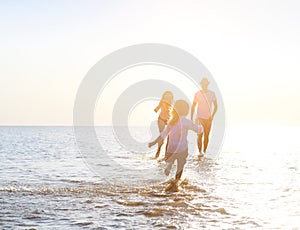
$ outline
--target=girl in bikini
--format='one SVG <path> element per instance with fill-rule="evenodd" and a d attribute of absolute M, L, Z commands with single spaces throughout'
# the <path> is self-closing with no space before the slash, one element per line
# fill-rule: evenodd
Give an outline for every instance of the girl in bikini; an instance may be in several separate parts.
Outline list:
<path fill-rule="evenodd" d="M 160 113 L 158 119 L 158 124 L 159 132 L 161 133 L 164 129 L 167 124 L 170 117 L 170 112 L 173 102 L 173 93 L 170 91 L 165 91 L 163 94 L 159 104 L 158 105 L 154 110 L 157 113 L 160 109 Z M 155 158 L 157 158 L 159 157 L 161 148 L 163 144 L 163 142 L 158 144 L 158 147 Z M 168 139 L 167 141 L 167 146 L 168 144 Z M 167 150 L 167 147 L 166 148 Z"/>

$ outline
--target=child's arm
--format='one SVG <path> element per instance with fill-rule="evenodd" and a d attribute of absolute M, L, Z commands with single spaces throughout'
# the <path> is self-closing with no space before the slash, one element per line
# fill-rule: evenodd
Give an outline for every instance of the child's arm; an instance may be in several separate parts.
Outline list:
<path fill-rule="evenodd" d="M 198 125 L 194 124 L 191 120 L 189 129 L 192 130 L 198 134 L 201 134 L 203 132 L 203 128 L 202 125 Z"/>
<path fill-rule="evenodd" d="M 166 137 L 167 136 L 168 136 L 170 131 L 170 127 L 168 124 L 163 131 L 161 133 L 154 141 L 149 143 L 148 146 L 149 148 L 158 143 L 161 144 L 163 143 L 163 141 Z"/>
<path fill-rule="evenodd" d="M 154 140 L 154 141 L 149 143 L 148 146 L 150 148 L 154 145 L 158 143 L 161 144 L 162 144 L 162 143 L 164 139 L 164 138 L 160 136 L 158 137 Z"/>
<path fill-rule="evenodd" d="M 157 114 L 158 111 L 161 107 L 161 100 L 159 104 L 154 110 Z"/>

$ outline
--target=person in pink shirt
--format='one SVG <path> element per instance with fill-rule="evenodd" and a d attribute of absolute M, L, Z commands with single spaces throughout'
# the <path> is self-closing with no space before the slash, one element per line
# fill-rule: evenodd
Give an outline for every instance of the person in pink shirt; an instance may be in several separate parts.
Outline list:
<path fill-rule="evenodd" d="M 195 94 L 192 107 L 191 108 L 191 120 L 193 120 L 193 117 L 196 106 L 197 106 L 196 124 L 201 124 L 203 127 L 203 133 L 199 134 L 198 135 L 198 142 L 199 158 L 202 158 L 206 152 L 208 146 L 209 140 L 209 136 L 213 120 L 218 108 L 217 100 L 214 92 L 208 89 L 209 82 L 207 78 L 203 78 L 200 83 L 202 89 Z M 203 151 L 202 153 L 202 142 L 204 142 Z M 213 110 L 212 108 L 213 105 Z"/>
<path fill-rule="evenodd" d="M 171 169 L 176 159 L 177 161 L 177 169 L 176 173 L 175 180 L 180 180 L 186 161 L 188 154 L 188 145 L 187 136 L 189 129 L 200 134 L 203 130 L 201 125 L 199 126 L 195 124 L 190 120 L 186 118 L 189 112 L 189 106 L 187 102 L 183 100 L 177 100 L 174 105 L 172 111 L 170 120 L 168 124 L 158 137 L 152 142 L 150 142 L 148 146 L 151 147 L 158 143 L 162 143 L 164 139 L 168 136 L 169 138 L 169 142 L 167 148 L 166 159 L 165 159 L 168 164 L 165 170 L 165 174 L 169 175 Z"/>

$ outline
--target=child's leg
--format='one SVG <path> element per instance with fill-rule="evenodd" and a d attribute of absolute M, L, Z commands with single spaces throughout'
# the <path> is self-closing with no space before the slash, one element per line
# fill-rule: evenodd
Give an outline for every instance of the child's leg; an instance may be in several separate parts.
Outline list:
<path fill-rule="evenodd" d="M 169 175 L 175 160 L 175 154 L 169 153 L 165 154 L 169 156 L 168 157 L 166 160 L 167 164 L 167 166 L 165 170 L 165 174 L 168 176 Z"/>
<path fill-rule="evenodd" d="M 176 175 L 175 179 L 178 180 L 181 178 L 185 164 L 186 164 L 186 160 L 188 155 L 188 153 L 186 150 L 185 152 L 179 153 L 177 159 L 177 168 Z"/>
<path fill-rule="evenodd" d="M 167 153 L 166 151 L 164 160 L 167 162 L 168 162 L 170 158 L 173 154 L 168 152 Z"/>
<path fill-rule="evenodd" d="M 158 126 L 160 134 L 163 130 L 164 130 L 165 126 L 164 122 L 160 119 L 158 119 Z M 161 146 L 162 148 L 163 143 L 159 144 L 158 143 L 158 147 L 155 158 L 158 158 L 160 154 Z"/>
<path fill-rule="evenodd" d="M 169 142 L 169 137 L 168 135 L 167 140 L 165 151 L 165 155 L 164 159 L 166 160 L 168 158 L 167 153 Z"/>

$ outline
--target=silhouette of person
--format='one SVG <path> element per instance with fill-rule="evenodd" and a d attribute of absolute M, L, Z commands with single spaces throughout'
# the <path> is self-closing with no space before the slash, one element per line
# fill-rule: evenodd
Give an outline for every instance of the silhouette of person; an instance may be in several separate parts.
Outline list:
<path fill-rule="evenodd" d="M 209 140 L 209 136 L 213 120 L 218 108 L 217 99 L 214 92 L 208 89 L 208 87 L 210 83 L 207 78 L 203 78 L 200 82 L 200 85 L 202 89 L 197 92 L 194 97 L 193 104 L 191 108 L 191 120 L 193 121 L 194 112 L 197 105 L 196 125 L 197 124 L 201 124 L 203 127 L 203 133 L 198 134 L 198 141 L 199 158 L 202 158 L 206 152 L 208 146 Z M 202 142 L 204 142 L 204 147 L 202 153 Z M 212 104 L 213 106 L 213 112 L 212 109 Z"/>
<path fill-rule="evenodd" d="M 161 133 L 164 129 L 167 124 L 170 117 L 170 112 L 172 107 L 173 101 L 173 93 L 170 91 L 165 91 L 163 94 L 158 106 L 153 110 L 157 113 L 159 109 L 160 111 L 160 113 L 158 119 L 158 124 L 159 132 Z M 163 144 L 163 141 L 162 143 L 158 143 L 158 150 L 157 150 L 155 158 L 158 158 L 160 154 L 161 148 Z M 168 145 L 168 139 L 167 141 L 167 145 Z M 166 147 L 167 150 L 167 146 Z"/>

